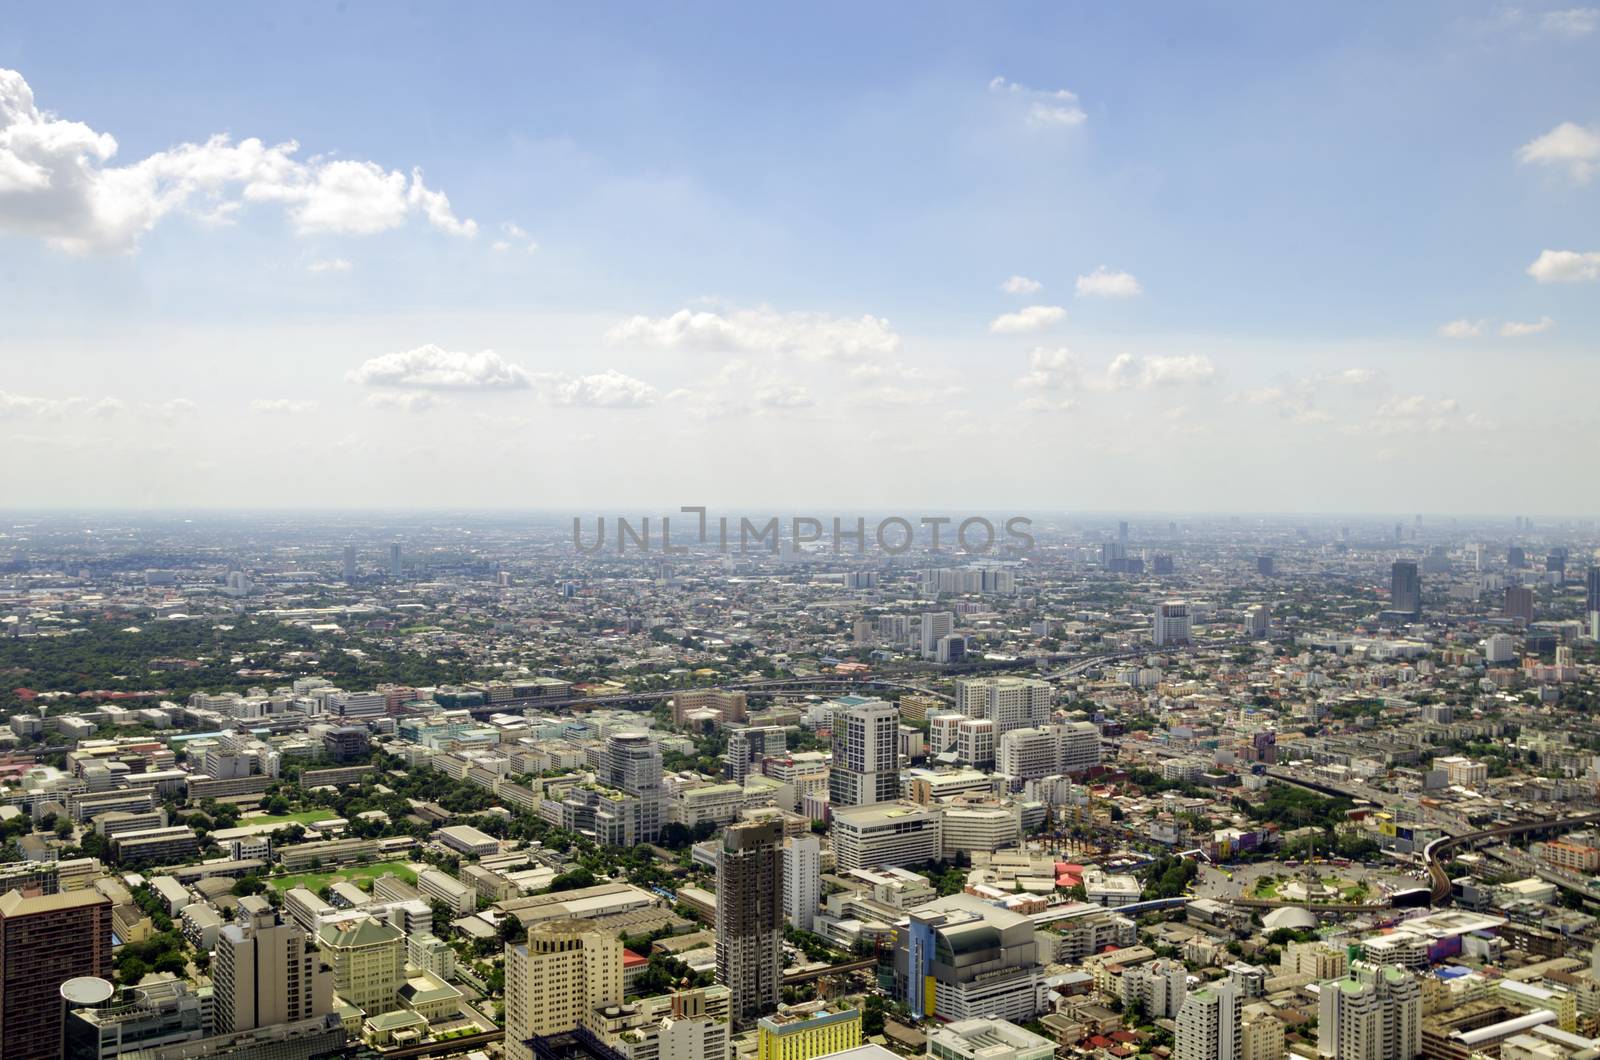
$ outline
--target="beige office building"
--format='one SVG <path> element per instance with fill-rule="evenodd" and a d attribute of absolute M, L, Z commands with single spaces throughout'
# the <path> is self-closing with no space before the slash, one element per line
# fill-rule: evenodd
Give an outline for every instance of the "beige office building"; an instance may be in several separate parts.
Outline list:
<path fill-rule="evenodd" d="M 531 1051 L 523 1043 L 529 1038 L 574 1030 L 596 1006 L 623 1002 L 623 947 L 619 938 L 596 931 L 593 922 L 563 918 L 531 925 L 526 942 L 506 948 L 505 984 L 506 1052 L 509 1060 L 531 1060 Z"/>

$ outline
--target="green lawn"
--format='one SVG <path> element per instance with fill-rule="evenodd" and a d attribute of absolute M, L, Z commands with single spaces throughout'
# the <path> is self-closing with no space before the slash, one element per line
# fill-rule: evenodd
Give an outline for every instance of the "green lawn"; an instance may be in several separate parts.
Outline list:
<path fill-rule="evenodd" d="M 325 808 L 320 808 L 282 815 L 260 814 L 243 815 L 239 820 L 240 825 L 261 825 L 266 824 L 279 825 L 294 822 L 306 825 L 335 818 L 337 814 L 332 810 Z"/>
<path fill-rule="evenodd" d="M 345 867 L 335 871 L 275 876 L 267 877 L 268 882 L 277 890 L 284 891 L 298 887 L 303 887 L 314 892 L 340 879 L 359 881 L 390 873 L 411 884 L 416 882 L 416 873 L 405 861 L 393 861 Z"/>

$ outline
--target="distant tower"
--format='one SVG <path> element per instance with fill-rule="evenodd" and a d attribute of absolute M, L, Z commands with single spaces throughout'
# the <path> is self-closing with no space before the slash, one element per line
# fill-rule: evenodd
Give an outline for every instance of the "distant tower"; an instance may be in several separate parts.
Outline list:
<path fill-rule="evenodd" d="M 354 544 L 348 544 L 344 547 L 343 556 L 343 577 L 346 582 L 354 582 L 357 573 L 356 550 Z"/>
<path fill-rule="evenodd" d="M 1393 564 L 1391 574 L 1391 610 L 1404 613 L 1419 614 L 1421 609 L 1421 586 L 1417 563 L 1410 561 L 1398 561 Z"/>
<path fill-rule="evenodd" d="M 773 1010 L 778 1005 L 782 972 L 783 885 L 780 846 L 783 828 L 776 822 L 741 822 L 726 827 L 717 856 L 717 909 L 716 980 L 730 989 L 730 1018 L 736 1028 L 749 1028 L 762 1013 Z"/>
<path fill-rule="evenodd" d="M 392 577 L 398 578 L 402 576 L 402 555 L 400 543 L 396 542 L 390 545 L 390 573 Z"/>

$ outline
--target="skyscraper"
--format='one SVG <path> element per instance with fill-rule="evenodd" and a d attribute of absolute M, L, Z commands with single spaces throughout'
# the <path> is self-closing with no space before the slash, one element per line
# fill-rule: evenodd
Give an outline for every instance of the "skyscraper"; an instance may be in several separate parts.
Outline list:
<path fill-rule="evenodd" d="M 937 613 L 924 613 L 921 617 L 921 653 L 924 658 L 932 658 L 936 655 L 939 641 L 953 632 L 954 614 L 950 612 L 939 612 Z"/>
<path fill-rule="evenodd" d="M 637 815 L 635 825 L 635 841 L 640 842 L 655 842 L 660 836 L 665 796 L 662 784 L 662 757 L 660 749 L 643 732 L 621 732 L 610 735 L 602 753 L 600 782 L 637 798 Z"/>
<path fill-rule="evenodd" d="M 1190 641 L 1192 629 L 1191 618 L 1187 603 L 1183 601 L 1167 601 L 1158 604 L 1153 618 L 1152 637 L 1155 646 L 1186 644 Z"/>
<path fill-rule="evenodd" d="M 395 578 L 402 577 L 402 555 L 400 543 L 396 542 L 390 545 L 389 560 L 390 575 Z"/>
<path fill-rule="evenodd" d="M 332 981 L 308 935 L 297 925 L 280 923 L 274 912 L 223 927 L 213 950 L 211 971 L 214 982 L 214 1033 L 223 1034 L 301 1020 L 332 1011 Z"/>
<path fill-rule="evenodd" d="M 821 851 L 820 838 L 812 833 L 787 838 L 783 841 L 782 873 L 785 919 L 799 930 L 813 931 L 816 911 L 821 901 Z"/>
<path fill-rule="evenodd" d="M 506 1056 L 512 1060 L 531 1060 L 532 1052 L 524 1042 L 531 1038 L 575 1030 L 595 1006 L 623 1001 L 623 948 L 619 937 L 597 930 L 594 922 L 561 918 L 531 925 L 526 941 L 506 947 L 505 980 Z"/>
<path fill-rule="evenodd" d="M 1416 615 L 1421 611 L 1421 584 L 1417 564 L 1412 561 L 1395 561 L 1391 571 L 1391 611 Z"/>
<path fill-rule="evenodd" d="M 1503 617 L 1519 619 L 1525 624 L 1533 622 L 1534 612 L 1534 596 L 1532 588 L 1521 586 L 1508 586 L 1505 591 L 1503 613 Z"/>
<path fill-rule="evenodd" d="M 899 776 L 896 768 L 899 712 L 894 704 L 880 700 L 852 699 L 845 700 L 846 705 L 833 715 L 833 761 L 829 779 L 830 801 L 834 807 L 867 805 L 894 800 L 899 793 Z"/>
<path fill-rule="evenodd" d="M 108 977 L 111 971 L 111 903 L 93 889 L 27 897 L 17 889 L 0 896 L 0 1057 L 33 1060 L 56 1060 L 62 1055 L 63 1007 L 59 989 L 66 980 L 82 976 Z"/>
<path fill-rule="evenodd" d="M 1589 616 L 1589 635 L 1600 641 L 1600 567 L 1591 567 L 1584 580 L 1587 590 L 1584 602 L 1584 613 Z"/>
<path fill-rule="evenodd" d="M 1412 975 L 1398 966 L 1376 967 L 1352 962 L 1349 975 L 1319 985 L 1318 1053 L 1331 1060 L 1413 1060 L 1421 1051 L 1422 998 L 1420 986 Z"/>
<path fill-rule="evenodd" d="M 782 920 L 780 905 L 784 892 L 780 854 L 781 826 L 778 822 L 743 822 L 730 825 L 724 832 L 717 860 L 717 928 L 716 957 L 717 981 L 730 988 L 730 1016 L 736 1028 L 745 1028 L 778 1004 L 782 966 Z"/>
<path fill-rule="evenodd" d="M 357 574 L 356 551 L 354 544 L 347 544 L 343 551 L 343 577 L 345 581 L 350 582 L 355 580 Z"/>
<path fill-rule="evenodd" d="M 1240 1060 L 1240 1015 L 1236 983 L 1231 980 L 1212 984 L 1187 994 L 1178 1013 L 1174 1060 Z"/>

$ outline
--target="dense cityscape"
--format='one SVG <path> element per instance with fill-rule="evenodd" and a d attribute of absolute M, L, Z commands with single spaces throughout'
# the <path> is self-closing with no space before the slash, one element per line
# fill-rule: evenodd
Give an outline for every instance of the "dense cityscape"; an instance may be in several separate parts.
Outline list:
<path fill-rule="evenodd" d="M 501 516 L 391 519 L 262 513 L 212 517 L 46 516 L 11 520 L 0 534 L 4 755 L 0 760 L 0 1055 L 145 1059 L 467 1056 L 649 1060 L 1160 1057 L 1178 1060 L 1584 1059 L 1600 1040 L 1600 727 L 1593 722 L 1600 665 L 1600 530 L 1593 521 L 1032 516 L 1027 551 L 844 549 L 777 536 L 741 552 L 692 543 L 672 555 L 575 549 L 583 518 Z"/>

